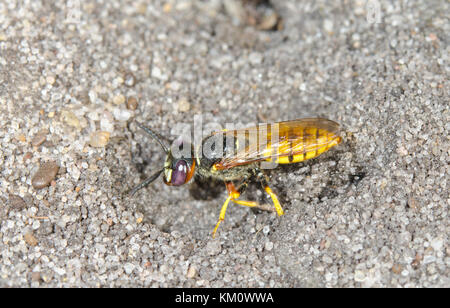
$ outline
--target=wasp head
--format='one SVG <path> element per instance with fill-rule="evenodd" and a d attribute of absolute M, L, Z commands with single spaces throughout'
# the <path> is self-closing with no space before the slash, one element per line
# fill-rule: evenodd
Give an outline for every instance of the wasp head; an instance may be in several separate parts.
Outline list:
<path fill-rule="evenodd" d="M 172 186 L 179 186 L 188 182 L 192 177 L 194 175 L 195 167 L 194 151 L 192 145 L 188 145 L 180 139 L 178 139 L 173 143 L 171 148 L 169 150 L 158 135 L 150 129 L 138 123 L 136 124 L 147 132 L 152 138 L 158 142 L 166 154 L 166 160 L 163 168 L 153 174 L 143 182 L 131 190 L 130 194 L 133 195 L 139 190 L 150 184 L 158 178 L 162 172 L 164 174 L 163 179 L 165 184 Z"/>
<path fill-rule="evenodd" d="M 182 185 L 186 183 L 191 179 L 195 172 L 195 161 L 193 153 L 193 149 L 192 145 L 186 143 L 179 139 L 173 143 L 171 149 L 167 152 L 166 160 L 164 166 L 164 184 L 172 186 L 178 186 Z"/>

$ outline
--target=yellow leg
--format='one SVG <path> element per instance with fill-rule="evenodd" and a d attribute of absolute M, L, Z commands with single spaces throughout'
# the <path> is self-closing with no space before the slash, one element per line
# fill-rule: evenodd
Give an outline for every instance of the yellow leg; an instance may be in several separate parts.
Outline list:
<path fill-rule="evenodd" d="M 225 202 L 224 203 L 221 210 L 220 214 L 219 219 L 213 231 L 212 237 L 215 238 L 215 235 L 218 228 L 221 222 L 224 220 L 225 216 L 225 215 L 229 201 L 232 200 L 232 195 L 229 195 Z"/>
<path fill-rule="evenodd" d="M 259 204 L 256 202 L 252 201 L 238 200 L 233 198 L 231 201 L 235 203 L 243 206 L 252 207 L 259 207 Z"/>
<path fill-rule="evenodd" d="M 226 185 L 229 194 L 222 207 L 220 213 L 219 219 L 213 231 L 212 236 L 214 238 L 220 224 L 224 220 L 227 208 L 230 201 L 243 206 L 251 207 L 255 207 L 264 210 L 273 211 L 273 206 L 272 208 L 267 206 L 261 205 L 254 201 L 238 200 L 236 199 L 240 196 L 240 192 L 236 190 L 232 182 L 227 182 Z M 270 196 L 274 204 L 275 210 L 279 216 L 283 215 L 284 213 L 282 208 L 275 193 L 271 190 L 269 186 L 266 185 L 264 188 L 265 190 Z"/>
<path fill-rule="evenodd" d="M 275 193 L 273 192 L 269 186 L 265 186 L 264 188 L 265 190 L 270 196 L 274 204 L 277 214 L 280 216 L 284 214 L 284 212 Z"/>
<path fill-rule="evenodd" d="M 225 184 L 229 193 L 232 197 L 231 201 L 235 203 L 243 206 L 261 208 L 259 209 L 267 210 L 267 207 L 265 207 L 254 201 L 237 200 L 240 196 L 241 193 L 235 188 L 233 183 L 231 182 L 229 182 Z"/>
<path fill-rule="evenodd" d="M 239 200 L 232 199 L 231 201 L 237 204 L 244 206 L 258 208 L 258 209 L 271 212 L 275 212 L 276 211 L 272 205 L 266 204 L 262 204 L 262 205 L 258 203 L 253 201 L 249 201 Z"/>

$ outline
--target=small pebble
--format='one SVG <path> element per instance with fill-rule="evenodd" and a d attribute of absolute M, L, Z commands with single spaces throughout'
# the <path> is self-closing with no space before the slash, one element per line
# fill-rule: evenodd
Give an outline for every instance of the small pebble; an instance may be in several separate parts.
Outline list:
<path fill-rule="evenodd" d="M 415 259 L 412 261 L 411 266 L 415 269 L 416 269 L 420 266 L 421 262 L 423 259 L 422 255 L 418 254 L 416 254 Z"/>
<path fill-rule="evenodd" d="M 325 19 L 327 20 L 324 20 L 323 25 L 326 32 L 331 33 L 333 32 L 334 28 L 333 21 L 329 19 Z"/>
<path fill-rule="evenodd" d="M 27 244 L 31 246 L 36 246 L 38 243 L 37 239 L 36 239 L 32 233 L 28 233 L 24 235 L 24 239 Z"/>
<path fill-rule="evenodd" d="M 163 12 L 165 13 L 169 13 L 172 9 L 172 4 L 168 2 L 164 4 L 163 7 Z"/>
<path fill-rule="evenodd" d="M 364 272 L 360 270 L 356 270 L 354 273 L 354 280 L 357 282 L 361 282 L 365 281 L 366 277 L 365 278 L 365 274 Z"/>
<path fill-rule="evenodd" d="M 234 21 L 239 23 L 244 24 L 247 17 L 247 13 L 246 12 L 242 2 L 237 0 L 230 0 L 228 1 L 224 1 L 224 6 L 225 10 L 228 14 L 230 16 L 234 19 Z"/>
<path fill-rule="evenodd" d="M 49 76 L 46 78 L 46 82 L 51 85 L 53 85 L 55 82 L 55 77 L 53 76 Z"/>
<path fill-rule="evenodd" d="M 105 115 L 101 118 L 100 123 L 100 127 L 101 131 L 103 131 L 110 132 L 110 133 L 114 131 L 114 125 L 113 121 L 112 116 L 109 116 Z"/>
<path fill-rule="evenodd" d="M 133 87 L 135 85 L 136 81 L 136 80 L 135 76 L 131 73 L 130 72 L 125 75 L 125 85 L 128 87 Z"/>
<path fill-rule="evenodd" d="M 33 157 L 33 154 L 31 152 L 27 152 L 27 154 L 26 152 L 23 158 L 23 162 L 25 162 Z"/>
<path fill-rule="evenodd" d="M 124 265 L 124 269 L 126 273 L 127 275 L 128 273 L 128 275 L 132 273 L 135 267 L 132 263 L 127 263 Z"/>
<path fill-rule="evenodd" d="M 127 101 L 127 108 L 130 110 L 136 110 L 138 106 L 138 100 L 134 97 L 129 97 Z"/>
<path fill-rule="evenodd" d="M 187 272 L 187 273 L 186 277 L 192 279 L 190 278 L 194 278 L 196 274 L 196 268 L 194 266 L 190 266 Z"/>
<path fill-rule="evenodd" d="M 75 114 L 71 111 L 64 110 L 61 114 L 64 121 L 64 122 L 70 126 L 78 128 L 80 127 L 80 121 Z"/>
<path fill-rule="evenodd" d="M 399 264 L 394 264 L 391 269 L 393 273 L 398 274 L 400 274 L 402 270 L 402 266 Z"/>
<path fill-rule="evenodd" d="M 129 120 L 132 114 L 129 110 L 125 109 L 117 108 L 113 110 L 113 114 L 115 119 L 119 121 L 125 121 Z"/>
<path fill-rule="evenodd" d="M 33 272 L 32 271 L 31 276 L 32 281 L 37 282 L 39 282 L 41 280 L 41 276 L 40 272 Z"/>
<path fill-rule="evenodd" d="M 190 109 L 190 104 L 187 99 L 183 98 L 184 99 L 180 99 L 180 102 L 179 100 L 177 108 L 179 112 L 188 112 Z"/>
<path fill-rule="evenodd" d="M 113 98 L 113 102 L 114 104 L 119 105 L 125 103 L 126 99 L 124 95 L 123 94 L 119 94 L 117 95 Z"/>
<path fill-rule="evenodd" d="M 108 143 L 110 135 L 110 133 L 105 131 L 98 131 L 91 134 L 89 143 L 92 147 L 96 147 L 99 148 L 103 147 Z"/>
<path fill-rule="evenodd" d="M 47 186 L 48 186 L 58 173 L 59 167 L 56 162 L 52 161 L 50 161 L 43 164 L 42 164 L 32 179 L 32 186 L 36 189 L 41 189 Z"/>
<path fill-rule="evenodd" d="M 16 138 L 18 141 L 25 142 L 26 142 L 26 138 L 25 135 L 21 134 L 20 134 L 19 135 L 18 134 Z"/>
<path fill-rule="evenodd" d="M 176 92 L 180 90 L 181 88 L 181 84 L 179 83 L 180 82 L 174 81 L 170 83 L 170 89 Z"/>
<path fill-rule="evenodd" d="M 154 66 L 151 73 L 151 76 L 158 79 L 162 80 L 166 80 L 167 78 L 168 77 L 164 75 L 159 67 L 155 66 Z"/>
<path fill-rule="evenodd" d="M 37 133 L 36 133 L 31 142 L 32 146 L 39 146 L 42 144 L 46 141 L 46 137 L 48 133 L 48 130 L 44 129 L 42 130 L 41 130 Z"/>
<path fill-rule="evenodd" d="M 265 243 L 265 249 L 266 251 L 270 251 L 272 250 L 274 246 L 273 242 L 269 241 Z"/>
<path fill-rule="evenodd" d="M 9 197 L 8 202 L 10 207 L 14 209 L 19 209 L 19 210 L 26 207 L 26 203 L 20 196 L 12 194 L 10 194 Z"/>
<path fill-rule="evenodd" d="M 278 15 L 275 13 L 271 13 L 273 14 L 263 16 L 260 23 L 256 27 L 260 30 L 271 30 L 275 28 L 277 26 L 279 19 Z"/>
<path fill-rule="evenodd" d="M 209 241 L 206 247 L 207 253 L 207 254 L 211 256 L 216 255 L 218 255 L 221 251 L 221 247 L 222 249 L 220 242 L 217 240 L 211 240 L 213 241 Z"/>

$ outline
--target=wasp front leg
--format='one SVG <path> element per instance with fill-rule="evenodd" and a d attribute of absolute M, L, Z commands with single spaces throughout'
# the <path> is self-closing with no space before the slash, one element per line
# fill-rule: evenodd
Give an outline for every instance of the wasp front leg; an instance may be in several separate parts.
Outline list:
<path fill-rule="evenodd" d="M 213 231 L 212 236 L 214 239 L 217 230 L 221 222 L 224 220 L 227 208 L 229 202 L 232 198 L 232 194 L 231 196 L 230 194 L 224 203 L 221 209 L 219 219 Z"/>

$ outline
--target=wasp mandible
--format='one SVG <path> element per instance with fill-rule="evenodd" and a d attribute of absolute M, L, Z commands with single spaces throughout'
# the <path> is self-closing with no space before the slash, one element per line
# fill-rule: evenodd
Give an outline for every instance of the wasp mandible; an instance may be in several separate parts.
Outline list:
<path fill-rule="evenodd" d="M 158 171 L 133 189 L 130 193 L 132 195 L 158 178 L 162 172 L 164 183 L 171 186 L 179 186 L 189 182 L 195 174 L 201 177 L 225 181 L 224 182 L 228 192 L 228 196 L 221 208 L 219 219 L 212 233 L 213 239 L 220 224 L 224 220 L 227 207 L 230 201 L 243 206 L 266 209 L 254 201 L 247 201 L 238 199 L 248 186 L 249 181 L 253 178 L 260 182 L 264 190 L 271 198 L 275 210 L 279 216 L 285 214 L 276 195 L 268 185 L 268 178 L 261 166 L 264 162 L 271 162 L 277 164 L 288 164 L 301 162 L 318 156 L 340 143 L 342 139 L 338 134 L 339 124 L 333 121 L 322 118 L 306 118 L 296 120 L 280 122 L 269 124 L 261 124 L 253 127 L 235 130 L 226 130 L 214 132 L 201 141 L 202 148 L 208 144 L 219 144 L 224 145 L 213 149 L 209 156 L 202 155 L 200 148 L 195 149 L 193 145 L 189 145 L 191 149 L 189 155 L 174 157 L 172 150 L 168 148 L 154 131 L 138 123 L 139 126 L 158 142 L 166 154 L 166 158 L 163 168 Z M 236 188 L 234 183 L 240 181 Z M 253 142 L 255 135 L 257 142 Z M 180 142 L 177 146 L 183 146 Z"/>

